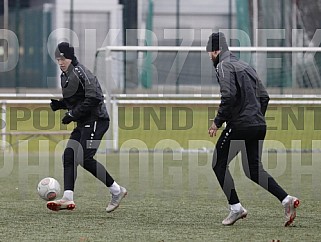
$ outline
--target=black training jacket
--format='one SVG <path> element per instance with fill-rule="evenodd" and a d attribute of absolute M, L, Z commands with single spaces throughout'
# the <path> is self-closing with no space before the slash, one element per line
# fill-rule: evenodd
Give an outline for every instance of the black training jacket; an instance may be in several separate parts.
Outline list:
<path fill-rule="evenodd" d="M 269 102 L 269 96 L 258 76 L 254 68 L 253 68 L 248 64 L 240 60 L 229 51 L 225 51 L 219 55 L 219 62 L 216 68 L 217 78 L 220 86 L 221 100 L 217 114 L 214 121 L 217 127 L 221 127 L 224 122 L 226 122 L 228 127 L 241 128 L 255 126 L 264 126 L 266 125 L 264 116 Z"/>
<path fill-rule="evenodd" d="M 102 90 L 100 85 L 96 77 L 85 67 L 79 63 L 75 65 L 71 64 L 66 72 L 62 72 L 61 77 L 61 83 L 63 99 L 61 100 L 65 106 L 66 109 L 71 110 L 72 114 L 75 118 L 77 123 L 80 124 L 84 123 L 88 121 L 95 121 L 100 119 L 104 119 L 109 120 L 109 116 L 106 107 L 104 103 L 104 98 Z"/>

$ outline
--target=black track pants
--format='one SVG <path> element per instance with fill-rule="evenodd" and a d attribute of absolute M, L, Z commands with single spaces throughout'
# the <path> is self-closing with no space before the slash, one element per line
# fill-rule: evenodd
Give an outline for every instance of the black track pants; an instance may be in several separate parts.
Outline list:
<path fill-rule="evenodd" d="M 64 190 L 74 190 L 75 183 L 77 176 L 77 166 L 80 165 L 101 181 L 108 187 L 112 185 L 114 181 L 113 179 L 102 164 L 98 162 L 93 158 L 96 153 L 102 138 L 108 129 L 109 127 L 109 121 L 105 120 L 94 121 L 85 123 L 84 125 L 78 126 L 73 130 L 69 139 L 63 155 L 64 179 Z"/>
<path fill-rule="evenodd" d="M 239 200 L 235 188 L 233 179 L 228 168 L 228 165 L 235 156 L 241 151 L 242 157 L 242 163 L 243 169 L 247 177 L 271 193 L 281 201 L 288 195 L 269 174 L 265 171 L 261 162 L 263 141 L 266 134 L 266 126 L 260 126 L 258 127 L 251 127 L 244 129 L 236 129 L 227 127 L 222 133 L 217 142 L 214 153 L 212 167 L 221 187 L 223 190 L 228 200 L 231 205 L 239 203 Z"/>

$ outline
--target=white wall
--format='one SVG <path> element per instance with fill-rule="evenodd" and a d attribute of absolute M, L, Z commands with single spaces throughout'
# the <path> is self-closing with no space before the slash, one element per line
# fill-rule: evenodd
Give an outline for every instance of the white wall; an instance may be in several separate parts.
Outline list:
<path fill-rule="evenodd" d="M 122 15 L 119 16 L 119 14 L 122 10 L 122 6 L 118 4 L 118 0 L 89 0 L 91 1 L 83 0 L 74 0 L 74 11 L 82 11 L 87 12 L 85 11 L 91 12 L 89 11 L 98 12 L 109 12 L 111 15 L 111 20 L 112 24 L 111 28 L 121 28 L 122 19 Z M 57 22 L 57 28 L 61 28 L 66 26 L 63 26 L 63 22 L 64 18 L 63 13 L 67 11 L 70 11 L 70 6 L 69 1 L 63 0 L 56 0 Z"/>
<path fill-rule="evenodd" d="M 51 4 L 55 3 L 55 0 L 31 0 L 30 2 L 30 6 L 41 6 L 46 3 L 53 3 Z"/>
<path fill-rule="evenodd" d="M 194 31 L 194 35 L 193 37 L 196 43 L 193 44 L 199 45 L 200 40 L 203 39 L 203 35 L 206 36 L 207 41 L 208 34 L 214 31 L 218 31 L 220 29 L 225 29 L 229 28 L 229 0 L 204 0 L 200 1 L 190 0 L 180 0 L 180 29 L 190 29 Z M 164 29 L 176 29 L 176 0 L 154 0 L 154 31 L 156 34 L 159 41 L 161 41 L 164 37 Z M 236 6 L 235 0 L 232 0 L 232 24 L 235 22 Z"/>
<path fill-rule="evenodd" d="M 228 9 L 229 1 L 227 0 L 203 0 L 199 1 L 193 0 L 179 0 L 180 5 L 180 9 L 182 13 L 187 13 L 210 14 L 226 14 L 228 13 Z M 176 13 L 176 5 L 177 1 L 175 0 L 154 0 L 155 12 L 160 13 Z"/>
<path fill-rule="evenodd" d="M 118 45 L 122 45 L 122 36 L 121 32 L 122 28 L 122 5 L 118 5 L 118 0 L 93 0 L 89 1 L 85 0 L 74 0 L 74 14 L 88 14 L 89 18 L 88 21 L 83 20 L 83 27 L 74 17 L 74 27 L 77 26 L 77 30 L 82 32 L 80 33 L 75 33 L 71 39 L 71 32 L 69 29 L 69 22 L 70 2 L 65 0 L 56 0 L 55 11 L 55 20 L 54 35 L 56 40 L 56 44 L 62 41 L 66 41 L 71 42 L 74 47 L 78 57 L 86 57 L 80 60 L 80 62 L 86 65 L 91 71 L 94 67 L 94 58 L 96 49 L 109 44 Z M 102 22 L 102 16 L 106 15 L 106 23 Z M 87 29 L 89 25 L 91 29 Z M 100 41 L 96 41 L 99 37 Z M 82 46 L 82 50 L 78 48 Z M 98 16 L 95 18 L 95 13 Z M 109 30 L 114 29 L 114 32 Z"/>

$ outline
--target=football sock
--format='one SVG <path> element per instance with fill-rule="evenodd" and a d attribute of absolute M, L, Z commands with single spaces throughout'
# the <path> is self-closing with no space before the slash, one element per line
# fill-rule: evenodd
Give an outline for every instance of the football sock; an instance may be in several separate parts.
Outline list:
<path fill-rule="evenodd" d="M 291 196 L 287 195 L 282 201 L 282 204 L 283 206 L 288 202 L 291 197 Z"/>
<path fill-rule="evenodd" d="M 241 210 L 242 206 L 241 203 L 239 203 L 231 205 L 231 210 L 236 211 L 237 211 Z"/>
<path fill-rule="evenodd" d="M 73 200 L 73 191 L 71 190 L 66 190 L 65 192 L 64 190 L 63 199 L 64 200 L 74 201 Z"/>
<path fill-rule="evenodd" d="M 118 195 L 120 192 L 120 187 L 114 180 L 113 184 L 109 187 L 110 192 L 115 195 Z"/>

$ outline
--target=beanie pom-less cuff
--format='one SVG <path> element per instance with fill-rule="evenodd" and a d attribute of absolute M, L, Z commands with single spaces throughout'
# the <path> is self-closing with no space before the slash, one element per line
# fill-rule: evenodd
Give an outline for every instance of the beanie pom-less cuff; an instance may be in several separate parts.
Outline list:
<path fill-rule="evenodd" d="M 65 42 L 60 42 L 62 43 L 59 43 L 56 49 L 55 53 L 55 57 L 57 58 L 64 57 L 64 58 L 73 60 L 75 59 L 74 50 L 74 49 L 69 43 Z"/>
<path fill-rule="evenodd" d="M 222 32 L 217 32 L 219 33 L 212 33 L 209 37 L 208 44 L 207 42 L 206 50 L 207 52 L 211 52 L 219 50 L 224 50 L 224 51 L 228 50 L 228 47 L 225 36 L 224 35 Z"/>

